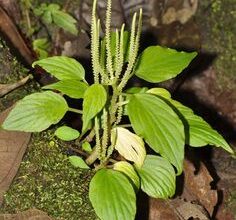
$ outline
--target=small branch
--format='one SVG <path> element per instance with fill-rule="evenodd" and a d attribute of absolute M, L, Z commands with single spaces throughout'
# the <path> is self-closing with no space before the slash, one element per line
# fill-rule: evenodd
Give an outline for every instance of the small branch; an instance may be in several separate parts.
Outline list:
<path fill-rule="evenodd" d="M 88 157 L 89 155 L 89 154 L 79 149 L 69 146 L 69 150 L 70 149 L 75 152 L 80 154 L 81 155 L 85 157 Z"/>
<path fill-rule="evenodd" d="M 90 142 L 88 143 L 92 142 L 93 139 L 95 135 L 95 129 L 93 128 L 87 136 L 82 140 L 83 136 L 84 138 L 85 133 L 82 133 L 80 136 L 75 142 L 76 145 L 81 146 L 82 144 L 82 143 L 86 142 Z"/>
<path fill-rule="evenodd" d="M 32 78 L 31 74 L 30 76 L 29 74 L 28 76 L 22 79 L 15 83 L 11 84 L 0 84 L 0 97 L 2 97 L 8 93 L 18 88 L 23 85 L 25 85 L 30 78 Z"/>

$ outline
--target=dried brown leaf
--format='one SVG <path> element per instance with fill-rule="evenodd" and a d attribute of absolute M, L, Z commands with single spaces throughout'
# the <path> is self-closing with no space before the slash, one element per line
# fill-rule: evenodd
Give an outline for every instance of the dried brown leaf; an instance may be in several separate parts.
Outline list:
<path fill-rule="evenodd" d="M 182 197 L 188 200 L 189 201 L 198 201 L 201 205 L 205 207 L 209 214 L 212 215 L 213 212 L 218 200 L 217 190 L 213 190 L 211 186 L 213 179 L 210 174 L 206 167 L 203 163 L 200 163 L 200 165 L 199 169 L 196 174 L 196 169 L 192 163 L 186 160 L 185 159 L 184 166 L 184 189 Z"/>
<path fill-rule="evenodd" d="M 4 193 L 7 191 L 12 181 L 15 176 L 20 165 L 20 163 L 24 154 L 31 135 L 30 133 L 18 132 L 14 132 L 10 131 L 0 130 L 0 205 L 2 202 Z M 0 114 L 0 123 L 1 125 L 4 120 L 8 114 L 11 109 L 6 110 Z"/>

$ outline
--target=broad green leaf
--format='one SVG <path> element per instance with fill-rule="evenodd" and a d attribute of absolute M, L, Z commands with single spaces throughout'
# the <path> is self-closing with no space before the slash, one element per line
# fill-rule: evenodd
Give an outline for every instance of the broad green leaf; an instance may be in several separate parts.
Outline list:
<path fill-rule="evenodd" d="M 173 49 L 161 47 L 159 46 L 151 46 L 146 49 L 141 55 L 138 61 L 136 71 L 135 69 L 135 74 L 139 77 L 149 82 L 155 83 L 164 81 L 173 78 L 183 71 L 190 63 L 196 56 L 198 54 L 195 52 L 189 53 L 183 52 L 179 52 Z"/>
<path fill-rule="evenodd" d="M 148 89 L 147 87 L 132 87 L 128 89 L 124 92 L 128 95 L 130 95 L 138 93 L 145 93 L 149 90 Z M 128 115 L 127 106 L 126 104 L 124 107 L 124 115 Z M 126 100 L 123 101 L 128 101 L 131 96 L 126 96 Z"/>
<path fill-rule="evenodd" d="M 138 167 L 142 166 L 146 156 L 146 152 L 143 140 L 140 137 L 126 129 L 121 127 L 117 127 L 111 130 L 111 141 L 114 145 L 116 150 L 126 159 L 135 163 Z"/>
<path fill-rule="evenodd" d="M 27 96 L 18 102 L 6 119 L 2 125 L 4 129 L 8 130 L 12 130 L 30 132 L 38 132 L 42 131 L 46 129 L 53 124 L 57 124 L 63 117 L 69 108 L 64 98 L 60 96 L 60 95 L 50 91 L 39 93 L 35 93 Z"/>
<path fill-rule="evenodd" d="M 87 152 L 92 152 L 92 148 L 89 142 L 84 142 L 82 145 L 82 149 Z"/>
<path fill-rule="evenodd" d="M 150 94 L 134 94 L 130 99 L 128 106 L 128 115 L 135 133 L 144 138 L 151 148 L 165 158 L 177 168 L 178 173 L 179 175 L 182 171 L 184 155 L 184 127 L 182 122 L 172 108 L 164 101 L 160 98 Z"/>
<path fill-rule="evenodd" d="M 199 116 L 195 115 L 193 111 L 191 109 L 172 99 L 170 94 L 167 90 L 159 88 L 155 88 L 148 91 L 147 92 L 155 94 L 167 99 L 180 113 L 180 118 L 182 121 L 184 125 L 185 129 L 185 143 L 193 147 L 202 147 L 208 145 L 214 145 L 217 147 L 221 147 L 230 153 L 234 153 L 230 146 L 229 145 L 222 136 L 207 123 L 204 119 Z"/>
<path fill-rule="evenodd" d="M 213 145 L 217 147 L 221 147 L 230 153 L 234 153 L 234 152 L 229 145 L 221 135 L 215 130 L 205 121 L 200 117 L 194 114 L 192 110 L 189 108 L 176 101 L 172 100 L 171 99 L 171 103 L 178 109 L 182 116 L 183 123 L 185 126 L 186 144 L 187 144 L 193 147 L 200 147 L 208 145 Z"/>
<path fill-rule="evenodd" d="M 107 99 L 107 94 L 105 89 L 102 85 L 98 84 L 93 84 L 93 85 L 89 87 L 86 91 L 84 95 L 83 106 L 83 117 L 82 115 L 83 123 L 83 131 L 87 128 L 91 119 L 93 118 L 102 110 L 106 103 Z"/>
<path fill-rule="evenodd" d="M 78 30 L 76 26 L 77 21 L 70 15 L 67 13 L 60 10 L 60 5 L 56 4 L 51 4 L 47 5 L 45 4 L 41 4 L 41 6 L 33 11 L 38 16 L 42 16 L 43 21 L 48 24 L 51 24 L 52 22 L 58 26 L 71 33 L 75 35 L 79 34 L 78 33 Z"/>
<path fill-rule="evenodd" d="M 171 95 L 169 91 L 163 88 L 152 88 L 148 90 L 147 93 L 161 96 L 165 98 L 170 99 L 171 97 Z"/>
<path fill-rule="evenodd" d="M 60 139 L 66 141 L 71 141 L 76 139 L 80 136 L 80 132 L 70 127 L 66 126 L 62 126 L 60 127 L 55 131 L 55 135 Z"/>
<path fill-rule="evenodd" d="M 77 21 L 70 15 L 69 14 L 62 11 L 56 11 L 52 13 L 53 18 L 53 22 L 58 26 L 71 33 L 72 34 L 76 35 L 78 34 L 78 30 L 76 25 Z"/>
<path fill-rule="evenodd" d="M 85 92 L 88 87 L 89 86 L 85 83 L 78 80 L 64 80 L 53 84 L 49 85 L 43 87 L 43 89 L 46 89 L 57 90 L 66 95 L 72 98 L 78 99 L 83 98 Z"/>
<path fill-rule="evenodd" d="M 86 169 L 90 169 L 90 168 L 81 157 L 75 156 L 69 156 L 69 162 L 76 168 Z"/>
<path fill-rule="evenodd" d="M 136 211 L 136 197 L 135 192 L 132 185 L 126 176 L 121 172 L 110 169 L 100 169 L 95 175 L 92 179 L 90 183 L 89 192 L 89 197 L 93 207 L 94 207 L 96 213 L 101 220 L 134 220 Z"/>
<path fill-rule="evenodd" d="M 146 87 L 132 87 L 128 89 L 125 91 L 125 93 L 130 94 L 143 93 L 147 92 L 148 88 Z"/>
<path fill-rule="evenodd" d="M 176 177 L 174 169 L 172 166 L 166 159 L 159 156 L 149 155 L 147 155 L 142 168 L 137 168 L 137 171 L 141 179 L 141 189 L 151 197 L 157 198 L 166 199 L 173 196 L 175 192 L 176 181 Z"/>
<path fill-rule="evenodd" d="M 57 78 L 57 79 L 62 80 L 84 80 L 85 72 L 85 71 L 82 65 L 77 61 L 75 59 L 63 56 L 53 56 L 55 57 L 51 57 L 37 61 L 32 64 L 33 67 L 35 67 L 35 65 L 38 65 Z"/>
<path fill-rule="evenodd" d="M 125 174 L 132 182 L 136 188 L 137 189 L 141 188 L 140 187 L 140 181 L 139 177 L 136 172 L 133 166 L 129 163 L 125 161 L 121 161 L 119 162 L 118 162 L 114 164 L 114 168 L 113 169 L 117 171 L 119 171 Z"/>

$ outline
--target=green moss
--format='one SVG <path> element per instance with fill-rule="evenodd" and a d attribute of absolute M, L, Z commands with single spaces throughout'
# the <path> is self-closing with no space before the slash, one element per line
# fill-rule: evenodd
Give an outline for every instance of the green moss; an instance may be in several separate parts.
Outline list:
<path fill-rule="evenodd" d="M 65 150 L 58 141 L 54 139 L 52 131 L 33 135 L 32 140 L 24 159 L 20 167 L 18 174 L 13 183 L 10 189 L 5 196 L 4 206 L 1 212 L 8 212 L 13 213 L 35 207 L 46 212 L 51 216 L 57 219 L 74 220 L 93 220 L 97 219 L 95 214 L 89 202 L 88 195 L 88 185 L 92 175 L 93 175 L 92 171 L 77 169 L 73 168 L 68 161 L 67 157 L 63 151 Z"/>
<path fill-rule="evenodd" d="M 235 39 L 236 27 L 235 23 L 236 17 L 236 7 L 235 0 L 209 0 L 205 1 L 200 1 L 200 7 L 197 19 L 200 23 L 203 34 L 203 50 L 209 53 L 217 54 L 215 65 L 218 73 L 218 83 L 225 87 L 225 85 L 231 88 L 235 87 L 234 83 L 230 82 L 231 81 L 236 80 L 235 68 L 236 52 L 236 37 Z"/>
<path fill-rule="evenodd" d="M 16 58 L 12 56 L 9 49 L 6 45 L 4 41 L 0 39 L 0 83 L 3 84 L 7 84 L 14 83 L 28 75 L 28 71 L 27 69 L 23 67 L 23 65 L 18 62 Z M 0 112 L 4 110 L 12 105 L 18 100 L 31 93 L 39 90 L 39 86 L 35 81 L 31 81 L 26 84 L 26 85 L 19 88 L 15 90 L 1 98 L 0 105 Z"/>
<path fill-rule="evenodd" d="M 6 193 L 4 203 L 0 210 L 1 213 L 14 213 L 34 207 L 44 211 L 56 219 L 75 220 L 95 220 L 97 218 L 89 202 L 88 195 L 88 185 L 93 172 L 75 169 L 69 164 L 66 154 L 66 146 L 54 138 L 53 131 L 47 132 L 33 134 L 29 145 L 17 175 L 14 180 L 8 192 Z M 14 83 L 28 74 L 28 70 L 23 67 L 11 54 L 4 42 L 0 40 L 0 64 L 1 74 L 0 72 L 1 83 Z M 26 95 L 39 90 L 39 85 L 32 80 L 32 81 L 12 92 L 0 99 L 0 111 L 4 110 Z"/>
<path fill-rule="evenodd" d="M 235 190 L 231 192 L 229 197 L 227 201 L 226 202 L 226 206 L 230 211 L 231 209 L 234 216 L 235 218 L 236 216 L 236 188 Z"/>

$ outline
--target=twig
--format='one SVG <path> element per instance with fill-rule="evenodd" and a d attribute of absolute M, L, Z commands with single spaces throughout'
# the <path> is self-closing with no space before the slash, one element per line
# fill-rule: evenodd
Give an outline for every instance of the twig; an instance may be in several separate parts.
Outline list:
<path fill-rule="evenodd" d="M 14 90 L 27 83 L 27 81 L 31 78 L 33 77 L 30 75 L 28 75 L 28 76 L 22 79 L 15 83 L 11 84 L 0 84 L 0 97 L 2 97 L 8 93 Z"/>

